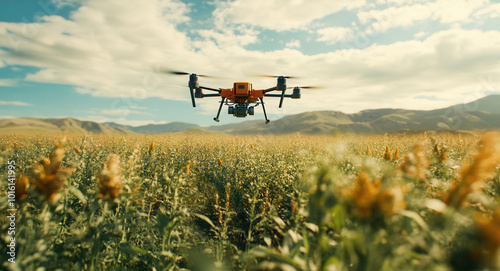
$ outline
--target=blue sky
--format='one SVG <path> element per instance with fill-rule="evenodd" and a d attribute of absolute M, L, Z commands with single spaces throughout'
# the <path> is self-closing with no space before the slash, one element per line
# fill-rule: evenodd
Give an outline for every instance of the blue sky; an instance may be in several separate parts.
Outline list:
<path fill-rule="evenodd" d="M 276 84 L 275 79 L 257 78 L 252 74 L 294 75 L 301 78 L 288 80 L 288 85 L 320 85 L 324 89 L 303 91 L 301 100 L 285 100 L 283 108 L 278 109 L 278 99 L 267 98 L 266 108 L 272 120 L 286 115 L 318 110 L 335 110 L 351 113 L 366 109 L 381 108 L 433 109 L 472 101 L 500 91 L 500 1 L 486 0 L 453 1 L 449 0 L 363 0 L 341 1 L 319 0 L 214 1 L 172 0 L 122 1 L 78 0 L 5 0 L 0 2 L 0 118 L 19 117 L 71 117 L 102 122 L 109 121 L 132 125 L 181 121 L 207 126 L 243 121 L 227 114 L 225 107 L 219 124 L 212 121 L 218 107 L 218 98 L 197 99 L 197 108 L 191 108 L 186 77 L 162 75 L 155 72 L 159 67 L 220 76 L 216 79 L 201 79 L 200 83 L 205 86 L 228 88 L 236 81 L 251 81 L 255 88 L 267 88 Z M 261 109 L 256 107 L 256 115 L 246 119 L 263 119 Z"/>

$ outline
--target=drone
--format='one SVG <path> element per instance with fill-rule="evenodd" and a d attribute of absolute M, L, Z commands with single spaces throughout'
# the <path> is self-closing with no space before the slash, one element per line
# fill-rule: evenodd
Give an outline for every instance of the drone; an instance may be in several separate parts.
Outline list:
<path fill-rule="evenodd" d="M 201 86 L 198 81 L 198 77 L 213 77 L 211 76 L 177 71 L 165 70 L 161 72 L 176 75 L 189 75 L 189 80 L 188 85 L 191 97 L 193 107 L 196 107 L 195 99 L 199 99 L 211 97 L 221 97 L 220 104 L 216 117 L 214 117 L 214 121 L 218 122 L 223 105 L 228 105 L 228 114 L 235 116 L 233 117 L 243 118 L 249 115 L 254 115 L 255 107 L 261 105 L 263 110 L 266 125 L 270 122 L 267 116 L 263 98 L 266 97 L 276 97 L 280 98 L 279 107 L 281 109 L 284 98 L 301 99 L 301 89 L 317 88 L 312 86 L 294 87 L 287 87 L 286 83 L 286 79 L 297 77 L 289 76 L 259 75 L 263 77 L 277 78 L 277 85 L 266 89 L 254 89 L 251 82 L 234 82 L 233 88 L 214 88 Z M 285 94 L 285 90 L 293 88 L 292 94 Z M 205 94 L 203 90 L 209 91 L 218 93 Z M 281 94 L 271 94 L 272 91 L 281 91 Z"/>

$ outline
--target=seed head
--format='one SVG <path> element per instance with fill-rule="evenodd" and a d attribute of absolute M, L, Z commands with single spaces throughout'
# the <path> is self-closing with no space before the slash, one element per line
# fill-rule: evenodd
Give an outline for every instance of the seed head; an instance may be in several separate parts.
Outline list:
<path fill-rule="evenodd" d="M 485 247 L 490 256 L 494 256 L 500 247 L 500 208 L 497 208 L 495 212 L 493 213 L 491 217 L 487 217 L 483 215 L 477 215 L 474 219 L 478 230 L 481 237 L 485 245 Z"/>
<path fill-rule="evenodd" d="M 403 163 L 401 164 L 400 169 L 405 173 L 412 176 L 419 178 L 421 180 L 426 180 L 427 170 L 430 166 L 430 162 L 427 158 L 424 145 L 422 143 L 418 143 L 414 145 L 413 152 L 404 157 Z"/>
<path fill-rule="evenodd" d="M 492 178 L 496 175 L 496 171 L 495 166 L 500 163 L 500 134 L 495 132 L 491 132 L 484 134 L 479 144 L 479 152 L 473 156 L 473 160 L 471 164 L 465 163 L 464 164 L 461 171 L 459 180 L 456 180 L 453 184 L 449 194 L 443 199 L 448 205 L 452 205 L 458 207 L 463 204 L 466 200 L 467 195 L 473 193 L 481 191 L 484 187 L 486 181 Z"/>
<path fill-rule="evenodd" d="M 391 154 L 390 149 L 388 145 L 385 146 L 385 151 L 383 155 L 383 158 L 386 160 L 391 160 Z"/>
<path fill-rule="evenodd" d="M 388 188 L 381 191 L 377 196 L 376 203 L 377 201 L 377 206 L 379 210 L 385 217 L 389 217 L 397 213 L 402 210 L 406 209 L 406 204 L 404 200 L 404 194 L 407 190 L 403 187 L 399 186 L 393 186 L 395 187 Z"/>
<path fill-rule="evenodd" d="M 361 172 L 358 177 L 354 184 L 351 188 L 347 193 L 346 198 L 353 202 L 357 209 L 358 213 L 361 218 L 368 218 L 371 214 L 372 206 L 375 201 L 377 195 L 379 191 L 379 187 L 375 186 L 371 181 L 367 173 Z"/>
<path fill-rule="evenodd" d="M 369 145 L 367 145 L 366 150 L 366 155 L 372 155 L 372 151 Z"/>
<path fill-rule="evenodd" d="M 400 157 L 400 152 L 398 147 L 396 147 L 392 158 L 393 161 L 397 161 Z"/>
<path fill-rule="evenodd" d="M 65 151 L 63 147 L 66 143 L 65 138 L 56 144 L 56 148 L 52 152 L 49 158 L 43 158 L 38 164 L 33 167 L 33 173 L 34 177 L 32 181 L 37 191 L 40 192 L 43 197 L 50 202 L 54 201 L 65 182 L 67 177 L 74 171 L 74 167 L 68 167 L 64 169 L 61 169 L 62 161 L 64 157 Z"/>
<path fill-rule="evenodd" d="M 108 201 L 112 201 L 116 199 L 121 191 L 121 169 L 119 163 L 119 156 L 115 154 L 111 154 L 107 162 L 104 166 L 98 177 L 99 195 L 100 198 L 107 199 Z"/>
<path fill-rule="evenodd" d="M 18 177 L 15 184 L 15 196 L 16 200 L 21 200 L 27 197 L 27 191 L 29 187 L 29 178 L 23 175 L 22 175 Z"/>

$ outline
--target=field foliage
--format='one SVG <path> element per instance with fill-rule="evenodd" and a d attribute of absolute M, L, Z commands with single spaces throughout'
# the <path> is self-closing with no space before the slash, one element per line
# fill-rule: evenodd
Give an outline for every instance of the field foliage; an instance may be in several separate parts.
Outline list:
<path fill-rule="evenodd" d="M 228 136 L 178 134 L 134 136 L 61 136 L 3 135 L 0 141 L 0 208 L 7 211 L 7 161 L 16 161 L 16 263 L 1 262 L 2 268 L 10 270 L 356 270 L 494 270 L 500 268 L 500 180 L 498 176 L 500 157 L 500 139 L 498 133 L 460 135 L 449 134 L 383 135 L 341 135 L 316 137 L 297 134 L 284 136 Z M 7 255 L 9 219 L 3 214 L 0 218 L 0 254 Z"/>

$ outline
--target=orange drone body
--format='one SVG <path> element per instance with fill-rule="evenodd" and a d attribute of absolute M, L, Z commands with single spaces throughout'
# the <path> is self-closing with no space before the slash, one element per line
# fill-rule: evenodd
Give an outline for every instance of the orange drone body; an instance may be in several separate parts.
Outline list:
<path fill-rule="evenodd" d="M 226 88 L 228 89 L 221 88 L 220 97 L 224 97 L 233 103 L 243 102 L 254 103 L 258 101 L 259 99 L 264 97 L 263 90 L 257 90 L 252 88 L 252 83 L 248 82 L 235 82 L 233 88 Z"/>

